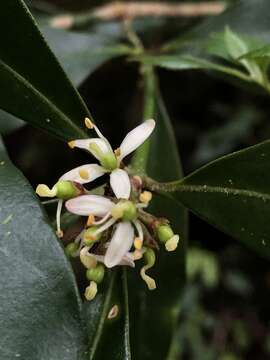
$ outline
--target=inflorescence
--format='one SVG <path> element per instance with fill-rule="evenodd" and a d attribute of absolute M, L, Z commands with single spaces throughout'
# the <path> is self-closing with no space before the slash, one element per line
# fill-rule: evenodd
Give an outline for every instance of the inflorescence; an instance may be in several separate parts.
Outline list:
<path fill-rule="evenodd" d="M 104 280 L 106 268 L 112 268 L 116 266 L 126 266 L 135 267 L 135 261 L 143 259 L 144 265 L 140 271 L 141 276 L 151 291 L 156 288 L 155 280 L 145 273 L 155 264 L 156 252 L 159 248 L 159 243 L 164 244 L 167 251 L 175 251 L 179 241 L 179 235 L 175 235 L 167 219 L 157 218 L 146 211 L 152 197 L 152 193 L 146 189 L 140 176 L 136 175 L 129 175 L 123 163 L 123 159 L 141 145 L 153 132 L 155 125 L 155 120 L 149 120 L 138 126 L 127 134 L 120 146 L 114 151 L 108 141 L 90 119 L 86 118 L 85 124 L 88 129 L 92 129 L 98 134 L 96 138 L 74 140 L 68 143 L 71 148 L 77 147 L 89 151 L 101 164 L 89 164 L 80 166 L 64 174 L 51 189 L 47 185 L 41 184 L 37 186 L 36 193 L 42 197 L 58 197 L 58 203 L 56 216 L 57 234 L 59 238 L 64 237 L 61 228 L 61 215 L 63 203 L 69 213 L 86 217 L 85 225 L 75 239 L 66 246 L 65 251 L 68 257 L 78 257 L 86 269 L 86 277 L 90 282 L 85 291 L 86 300 L 91 300 L 95 297 L 98 290 L 97 286 Z M 110 178 L 109 184 L 104 187 L 103 195 L 94 195 L 83 186 L 106 174 L 109 174 Z"/>

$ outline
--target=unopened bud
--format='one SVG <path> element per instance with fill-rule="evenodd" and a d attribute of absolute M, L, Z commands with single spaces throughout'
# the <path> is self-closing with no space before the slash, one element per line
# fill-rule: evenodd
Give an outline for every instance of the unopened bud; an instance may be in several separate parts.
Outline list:
<path fill-rule="evenodd" d="M 169 225 L 161 225 L 156 228 L 158 238 L 161 242 L 165 243 L 174 236 L 174 233 L 172 229 Z"/>
<path fill-rule="evenodd" d="M 80 191 L 72 181 L 61 180 L 55 185 L 57 192 L 56 196 L 61 199 L 67 200 L 77 196 L 80 194 Z"/>
<path fill-rule="evenodd" d="M 97 230 L 98 230 L 98 226 L 93 226 L 85 230 L 83 237 L 84 244 L 87 246 L 89 246 L 93 245 L 93 244 L 101 239 L 102 233 L 100 233 L 96 234 Z"/>
<path fill-rule="evenodd" d="M 94 299 L 97 293 L 97 286 L 96 282 L 92 281 L 91 281 L 89 286 L 85 289 L 85 294 L 84 292 L 85 298 L 89 301 L 90 301 Z"/>
<path fill-rule="evenodd" d="M 105 269 L 103 265 L 99 263 L 96 267 L 88 269 L 86 272 L 86 276 L 88 280 L 93 281 L 99 284 L 100 283 L 102 282 L 104 277 L 105 271 Z"/>
<path fill-rule="evenodd" d="M 73 242 L 69 243 L 65 248 L 65 254 L 69 257 L 74 257 L 78 249 L 78 244 L 77 244 Z"/>

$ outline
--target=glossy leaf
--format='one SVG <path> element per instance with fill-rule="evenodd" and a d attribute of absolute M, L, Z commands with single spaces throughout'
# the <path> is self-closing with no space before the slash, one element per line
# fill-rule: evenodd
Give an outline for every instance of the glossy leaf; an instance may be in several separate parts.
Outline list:
<path fill-rule="evenodd" d="M 205 58 L 200 58 L 189 55 L 177 55 L 173 54 L 171 55 L 149 56 L 143 56 L 139 58 L 140 61 L 147 65 L 157 66 L 172 70 L 177 70 L 200 69 L 217 71 L 219 72 L 234 76 L 243 80 L 250 81 L 248 75 L 244 72 L 233 67 L 226 66 L 210 61 Z"/>
<path fill-rule="evenodd" d="M 72 270 L 59 242 L 47 220 L 31 187 L 21 173 L 11 164 L 1 142 L 0 147 L 0 259 L 1 276 L 0 285 L 1 290 L 0 301 L 0 335 L 1 341 L 0 358 L 6 360 L 23 359 L 84 360 L 87 342 L 84 323 L 81 319 L 81 302 Z"/>
<path fill-rule="evenodd" d="M 89 342 L 89 360 L 107 359 L 116 360 L 116 359 L 127 360 L 131 360 L 131 354 L 129 340 L 129 323 L 128 300 L 126 277 L 125 273 L 120 274 L 115 268 L 112 273 L 108 275 L 106 280 L 103 284 L 99 286 L 99 291 L 95 299 L 91 302 L 86 302 L 84 305 L 85 318 L 88 320 L 87 323 Z"/>
<path fill-rule="evenodd" d="M 265 45 L 261 47 L 253 50 L 253 51 L 248 52 L 242 55 L 241 58 L 246 59 L 256 59 L 254 60 L 263 59 L 270 59 L 270 45 Z"/>
<path fill-rule="evenodd" d="M 203 167 L 187 177 L 183 181 L 172 183 L 181 201 L 196 214 L 223 231 L 240 240 L 245 244 L 265 256 L 270 257 L 270 224 L 268 220 L 268 215 L 270 211 L 270 192 L 269 187 L 270 177 L 270 141 L 265 142 L 221 158 Z"/>
<path fill-rule="evenodd" d="M 129 285 L 131 304 L 131 309 L 137 310 L 131 312 L 132 346 L 134 350 L 134 358 L 143 360 L 150 359 L 164 360 L 169 356 L 172 338 L 176 327 L 182 287 L 185 280 L 184 262 L 185 256 L 185 246 L 182 238 L 178 250 L 173 253 L 166 252 L 162 246 L 157 255 L 157 261 L 153 269 L 149 271 L 150 276 L 154 277 L 157 283 L 157 289 L 150 292 L 139 277 L 129 273 L 130 277 Z M 176 143 L 170 121 L 163 102 L 158 92 L 156 80 L 151 70 L 146 74 L 145 93 L 145 110 L 144 115 L 145 119 L 152 117 L 156 119 L 156 128 L 148 143 L 138 150 L 132 166 L 143 172 L 142 163 L 149 175 L 161 181 L 176 179 L 182 176 L 181 166 Z M 177 198 L 173 199 L 162 196 L 155 196 L 150 212 L 158 216 L 163 216 L 169 218 L 175 231 L 185 237 L 187 228 L 187 215 L 185 209 L 177 202 Z"/>
<path fill-rule="evenodd" d="M 48 28 L 44 28 L 42 31 L 49 45 L 55 54 L 74 85 L 78 86 L 92 73 L 99 67 L 106 62 L 118 56 L 124 55 L 128 53 L 129 49 L 127 46 L 117 43 L 108 37 L 101 34 L 83 33 L 78 33 Z"/>
<path fill-rule="evenodd" d="M 88 111 L 76 90 L 73 87 L 54 56 L 46 44 L 29 12 L 24 4 L 21 0 L 12 0 L 0 3 L 0 80 L 3 91 L 0 100 L 0 108 L 34 125 L 42 128 L 64 139 L 70 139 L 75 136 L 86 137 L 83 121 L 84 117 L 89 115 Z M 16 19 L 16 26 L 14 26 L 14 19 Z"/>
<path fill-rule="evenodd" d="M 0 134 L 5 135 L 10 133 L 15 130 L 16 130 L 25 125 L 25 122 L 21 120 L 2 110 L 0 110 Z"/>

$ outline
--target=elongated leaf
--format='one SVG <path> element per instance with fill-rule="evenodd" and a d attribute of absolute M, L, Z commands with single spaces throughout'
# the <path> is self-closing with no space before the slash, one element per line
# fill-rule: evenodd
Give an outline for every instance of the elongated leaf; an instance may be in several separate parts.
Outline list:
<path fill-rule="evenodd" d="M 212 70 L 227 74 L 239 78 L 243 80 L 249 80 L 246 74 L 243 72 L 234 68 L 235 67 L 224 66 L 214 62 L 209 61 L 203 58 L 198 58 L 188 55 L 175 55 L 171 55 L 151 56 L 144 56 L 139 58 L 144 64 L 149 65 L 153 65 L 161 67 L 172 70 L 180 70 L 197 69 Z"/>
<path fill-rule="evenodd" d="M 0 134 L 5 135 L 25 125 L 25 122 L 21 121 L 23 120 L 18 119 L 10 114 L 2 110 L 0 110 Z"/>
<path fill-rule="evenodd" d="M 174 184 L 177 191 L 177 195 L 183 203 L 198 215 L 223 231 L 238 239 L 264 256 L 270 257 L 270 224 L 268 220 L 270 209 L 270 174 L 270 140 L 260 144 L 232 154 L 221 158 L 207 165 L 185 178 L 184 180 Z"/>
<path fill-rule="evenodd" d="M 85 359 L 84 354 L 87 343 L 84 328 L 84 324 L 81 319 L 81 304 L 72 270 L 56 237 L 43 212 L 29 184 L 19 171 L 11 164 L 1 142 L 0 147 L 0 259 L 1 276 L 0 285 L 1 290 L 0 301 L 0 358 L 5 360 L 24 359 L 78 360 Z"/>
<path fill-rule="evenodd" d="M 113 273 L 109 275 L 107 281 L 100 287 L 99 292 L 94 301 L 85 304 L 85 316 L 87 320 L 89 340 L 89 359 L 92 360 L 114 359 L 129 360 L 131 359 L 131 355 L 129 343 L 129 325 L 128 300 L 126 278 L 125 272 L 122 275 L 114 269 Z"/>
<path fill-rule="evenodd" d="M 49 49 L 41 35 L 33 19 L 24 4 L 21 0 L 11 0 L 0 3 L 0 79 L 2 91 L 0 99 L 0 107 L 21 119 L 29 122 L 34 125 L 47 130 L 61 138 L 66 139 L 70 139 L 75 136 L 85 137 L 85 133 L 83 129 L 83 120 L 85 116 L 89 115 L 85 106 L 77 92 L 72 86 L 68 79 L 62 70 L 56 59 Z M 16 26 L 13 24 L 16 18 Z"/>
<path fill-rule="evenodd" d="M 246 59 L 256 59 L 254 60 L 261 59 L 265 59 L 265 58 L 269 60 L 270 56 L 270 45 L 266 45 L 264 46 L 259 48 L 242 55 L 241 58 Z"/>
<path fill-rule="evenodd" d="M 164 360 L 169 355 L 172 337 L 176 327 L 182 287 L 185 279 L 184 263 L 185 253 L 185 246 L 182 240 L 176 252 L 168 253 L 162 248 L 157 255 L 157 263 L 149 274 L 155 278 L 157 283 L 157 290 L 150 292 L 141 280 L 130 275 L 129 287 L 131 294 L 131 309 L 137 309 L 132 311 L 133 316 L 131 324 L 132 334 L 132 341 L 135 359 L 157 359 Z M 142 164 L 149 175 L 160 180 L 181 178 L 182 174 L 178 152 L 172 128 L 165 107 L 156 87 L 156 81 L 151 70 L 146 79 L 145 102 L 145 118 L 154 117 L 158 123 L 149 143 L 140 149 L 135 157 L 133 164 L 141 173 L 143 169 Z M 171 222 L 175 232 L 185 236 L 187 223 L 186 211 L 177 201 L 161 196 L 156 196 L 153 201 L 150 211 L 156 215 L 167 217 Z"/>
<path fill-rule="evenodd" d="M 49 28 L 44 28 L 42 31 L 49 45 L 55 54 L 74 85 L 78 86 L 92 73 L 99 67 L 106 62 L 118 56 L 124 55 L 128 53 L 129 49 L 127 46 L 117 43 L 108 37 L 100 34 L 75 33 L 62 30 L 58 30 Z"/>

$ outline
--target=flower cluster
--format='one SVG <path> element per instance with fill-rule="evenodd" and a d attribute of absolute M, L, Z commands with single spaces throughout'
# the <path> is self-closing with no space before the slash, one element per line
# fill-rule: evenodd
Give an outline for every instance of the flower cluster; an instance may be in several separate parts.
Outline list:
<path fill-rule="evenodd" d="M 156 289 L 156 281 L 145 272 L 155 264 L 155 250 L 159 250 L 159 243 L 164 243 L 167 251 L 174 251 L 178 245 L 179 235 L 175 235 L 167 220 L 155 217 L 145 211 L 152 198 L 152 193 L 144 189 L 142 180 L 139 176 L 129 175 L 124 166 L 123 159 L 141 145 L 151 134 L 155 126 L 155 120 L 149 120 L 138 126 L 126 135 L 119 148 L 114 151 L 108 141 L 90 120 L 86 117 L 85 124 L 88 129 L 92 129 L 98 134 L 96 138 L 74 140 L 68 143 L 71 148 L 79 148 L 89 151 L 101 164 L 88 164 L 80 166 L 64 174 L 51 189 L 45 184 L 39 184 L 35 192 L 42 197 L 58 197 L 58 203 L 56 216 L 57 234 L 60 238 L 64 235 L 61 226 L 61 214 L 63 203 L 70 213 L 86 217 L 85 225 L 75 239 L 66 246 L 66 254 L 70 257 L 79 256 L 82 264 L 87 268 L 86 276 L 90 283 L 84 292 L 87 300 L 93 299 L 97 292 L 97 285 L 102 282 L 105 274 L 105 269 L 121 265 L 134 267 L 137 260 L 143 259 L 145 263 L 140 272 L 142 278 L 150 290 Z M 105 186 L 103 195 L 95 195 L 83 186 L 106 174 L 110 175 L 109 185 Z"/>

